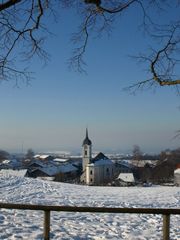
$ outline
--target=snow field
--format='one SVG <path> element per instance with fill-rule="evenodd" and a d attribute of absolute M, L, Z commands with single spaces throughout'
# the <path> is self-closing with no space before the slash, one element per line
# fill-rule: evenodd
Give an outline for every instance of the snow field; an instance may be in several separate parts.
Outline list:
<path fill-rule="evenodd" d="M 140 187 L 93 187 L 51 182 L 26 178 L 12 177 L 8 178 L 4 177 L 0 179 L 0 202 L 21 203 L 51 205 L 91 206 L 108 207 L 132 207 L 179 208 L 180 204 L 180 187 L 163 187 L 159 186 L 146 188 Z M 101 240 L 105 239 L 132 240 L 158 240 L 162 239 L 162 215 L 128 214 L 84 213 L 51 212 L 51 239 L 75 240 L 84 239 L 88 239 Z M 39 211 L 29 211 L 0 209 L 0 240 L 23 239 L 32 239 L 38 240 L 42 239 L 43 227 L 43 212 Z M 180 240 L 180 216 L 171 216 L 171 222 L 170 235 L 172 240 Z"/>

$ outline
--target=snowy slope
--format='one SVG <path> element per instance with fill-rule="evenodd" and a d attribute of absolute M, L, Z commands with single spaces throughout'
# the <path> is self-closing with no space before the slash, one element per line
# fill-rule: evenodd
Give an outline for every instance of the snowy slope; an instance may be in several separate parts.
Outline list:
<path fill-rule="evenodd" d="M 0 202 L 26 203 L 39 204 L 58 205 L 87 206 L 129 207 L 146 207 L 169 208 L 180 208 L 180 187 L 152 187 L 148 188 L 136 187 L 92 187 L 51 182 L 26 178 L 10 177 L 11 178 L 0 177 Z M 57 213 L 53 212 L 51 216 L 51 239 L 94 239 L 98 240 L 103 239 L 149 240 L 157 240 L 162 238 L 162 217 L 153 215 L 108 214 L 72 213 Z M 3 209 L 0 212 L 0 239 L 42 239 L 43 213 L 34 211 L 7 210 Z M 180 216 L 171 216 L 171 239 L 176 240 L 180 240 L 180 227 L 179 229 Z"/>

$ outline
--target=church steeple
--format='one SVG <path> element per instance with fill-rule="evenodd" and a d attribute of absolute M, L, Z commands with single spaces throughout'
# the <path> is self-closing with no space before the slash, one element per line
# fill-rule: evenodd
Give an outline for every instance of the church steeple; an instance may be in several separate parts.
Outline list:
<path fill-rule="evenodd" d="M 86 127 L 86 138 L 88 138 L 88 129 Z"/>
<path fill-rule="evenodd" d="M 83 142 L 83 146 L 86 145 L 91 145 L 92 143 L 88 136 L 88 129 L 86 127 L 86 136 Z"/>
<path fill-rule="evenodd" d="M 83 171 L 85 171 L 87 164 L 89 164 L 91 162 L 92 154 L 92 143 L 88 136 L 88 130 L 86 127 L 86 132 L 85 139 L 83 141 L 82 147 L 83 147 L 82 151 L 83 161 L 82 163 L 83 167 Z"/>

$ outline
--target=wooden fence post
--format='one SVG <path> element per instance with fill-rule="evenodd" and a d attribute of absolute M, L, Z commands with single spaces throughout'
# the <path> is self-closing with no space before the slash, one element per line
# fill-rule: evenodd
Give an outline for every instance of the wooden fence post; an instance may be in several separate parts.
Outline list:
<path fill-rule="evenodd" d="M 50 211 L 49 210 L 45 210 L 44 213 L 44 240 L 49 240 L 50 238 Z"/>
<path fill-rule="evenodd" d="M 163 240 L 169 240 L 170 238 L 170 215 L 166 214 L 164 214 L 163 217 Z"/>

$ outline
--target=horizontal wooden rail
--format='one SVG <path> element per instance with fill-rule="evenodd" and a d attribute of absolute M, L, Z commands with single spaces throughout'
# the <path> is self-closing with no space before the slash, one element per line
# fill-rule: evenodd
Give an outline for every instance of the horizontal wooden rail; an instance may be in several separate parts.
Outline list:
<path fill-rule="evenodd" d="M 0 208 L 11 209 L 27 210 L 44 211 L 44 240 L 49 240 L 50 238 L 50 212 L 53 211 L 75 212 L 83 212 L 104 213 L 108 213 L 139 214 L 159 214 L 163 215 L 163 240 L 169 240 L 170 226 L 170 215 L 180 214 L 180 208 L 176 209 L 172 208 L 173 209 L 161 208 L 122 208 L 100 207 L 92 207 L 64 206 L 38 205 L 24 204 L 4 203 L 0 202 Z"/>
<path fill-rule="evenodd" d="M 102 207 L 91 207 L 69 206 L 61 206 L 41 205 L 22 204 L 6 203 L 1 203 L 0 201 L 0 208 L 12 209 L 31 210 L 51 211 L 55 211 L 74 212 L 87 212 L 106 213 L 120 213 L 141 214 L 139 213 L 146 214 L 163 214 L 167 215 L 172 214 L 180 214 L 180 208 L 176 209 L 172 208 L 122 208 Z"/>

